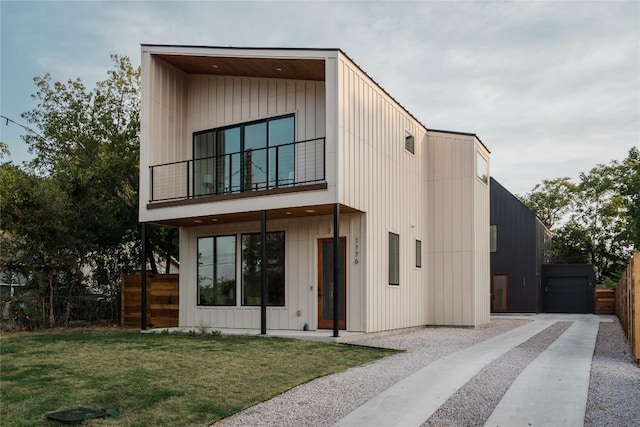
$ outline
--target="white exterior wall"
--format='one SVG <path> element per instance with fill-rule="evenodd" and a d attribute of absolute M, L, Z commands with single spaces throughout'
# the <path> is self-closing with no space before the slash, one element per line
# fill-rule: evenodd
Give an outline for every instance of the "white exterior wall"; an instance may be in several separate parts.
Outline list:
<path fill-rule="evenodd" d="M 474 265 L 475 315 L 475 325 L 484 324 L 490 322 L 490 240 L 489 232 L 490 226 L 490 189 L 489 185 L 490 167 L 490 160 L 488 151 L 476 140 L 474 143 L 474 150 L 485 158 L 487 162 L 488 175 L 486 184 L 475 176 L 474 185 L 474 213 L 473 236 L 475 240 Z M 474 165 L 476 164 L 475 159 L 476 154 L 474 152 Z"/>
<path fill-rule="evenodd" d="M 149 131 L 149 141 L 153 149 L 150 153 L 149 161 L 152 165 L 187 159 L 190 154 L 189 140 L 191 140 L 187 126 L 188 108 L 188 99 L 187 95 L 188 85 L 187 76 L 181 71 L 161 60 L 151 57 L 149 71 L 149 118 L 154 125 Z"/>
<path fill-rule="evenodd" d="M 325 87 L 324 82 L 219 76 L 199 75 L 188 75 L 188 135 L 198 131 L 294 113 L 296 125 L 296 141 L 305 140 L 325 136 Z M 189 158 L 191 158 L 191 137 L 187 142 L 189 146 Z"/>
<path fill-rule="evenodd" d="M 224 56 L 268 57 L 274 55 L 296 58 L 311 57 L 325 59 L 325 82 L 185 74 L 165 62 L 153 58 L 143 46 L 141 137 L 140 221 L 147 222 L 239 212 L 340 203 L 365 213 L 341 216 L 341 235 L 347 236 L 347 330 L 371 332 L 423 325 L 474 325 L 489 322 L 489 255 L 488 251 L 489 189 L 475 175 L 475 151 L 489 155 L 475 136 L 428 131 L 340 51 L 306 52 L 224 51 Z M 328 189 L 159 208 L 147 209 L 149 193 L 148 165 L 191 159 L 192 132 L 291 113 L 296 113 L 296 140 L 326 137 L 326 178 Z M 268 329 L 301 329 L 305 322 L 314 330 L 317 325 L 317 238 L 332 237 L 331 217 L 318 217 L 287 221 L 268 221 L 269 229 L 286 231 L 286 308 L 268 308 Z M 196 244 L 198 236 L 259 231 L 258 223 L 200 226 L 181 229 L 181 327 L 259 328 L 259 307 L 196 307 Z M 400 235 L 400 286 L 389 286 L 389 231 Z M 415 239 L 422 241 L 422 268 L 415 268 Z M 415 155 L 405 150 L 405 130 L 415 136 Z M 206 55 L 217 49 L 192 48 L 189 54 Z M 360 259 L 355 264 L 356 250 Z"/>
<path fill-rule="evenodd" d="M 140 221 L 151 222 L 174 218 L 191 217 L 266 209 L 336 203 L 336 170 L 335 166 L 336 138 L 335 126 L 336 98 L 335 59 L 326 58 L 326 68 L 334 73 L 325 82 L 294 80 L 185 74 L 166 62 L 153 56 L 143 49 L 142 57 L 143 67 L 142 83 L 140 185 Z M 198 131 L 295 113 L 296 141 L 326 137 L 325 160 L 328 191 L 306 192 L 239 200 L 217 202 L 213 205 L 202 204 L 154 209 L 149 210 L 146 205 L 150 198 L 150 181 L 149 166 L 192 159 L 193 133 Z M 175 178 L 173 184 L 178 188 L 186 188 L 186 174 L 180 174 L 185 177 L 182 182 Z"/>
<path fill-rule="evenodd" d="M 366 332 L 426 325 L 427 271 L 426 254 L 427 240 L 426 157 L 426 129 L 411 116 L 347 58 L 340 54 L 338 62 L 338 144 L 337 164 L 338 199 L 341 203 L 367 212 L 365 252 L 366 259 L 367 305 Z M 400 286 L 389 286 L 389 231 L 400 235 Z M 423 261 L 421 269 L 415 266 L 415 239 L 422 240 Z M 415 155 L 405 149 L 405 130 L 415 136 Z"/>
<path fill-rule="evenodd" d="M 285 231 L 285 307 L 267 307 L 267 329 L 302 330 L 306 322 L 311 330 L 317 329 L 318 309 L 317 287 L 318 283 L 318 239 L 333 237 L 333 217 L 322 216 L 308 219 L 280 220 L 268 221 L 268 231 Z M 260 329 L 260 307 L 241 307 L 241 267 L 239 261 L 236 267 L 237 294 L 237 307 L 225 307 L 197 306 L 197 238 L 206 236 L 238 234 L 237 254 L 240 255 L 240 233 L 259 233 L 260 225 L 257 221 L 238 224 L 182 228 L 180 238 L 180 295 L 179 326 L 193 328 L 198 327 Z M 340 235 L 346 237 L 347 253 L 347 331 L 363 331 L 364 291 L 364 264 L 354 252 L 356 238 L 359 243 L 364 232 L 364 215 L 360 214 L 341 215 L 340 228 Z M 297 316 L 298 309 L 301 315 Z"/>
<path fill-rule="evenodd" d="M 429 163 L 428 189 L 429 193 L 428 214 L 430 218 L 428 235 L 430 236 L 427 251 L 429 275 L 428 323 L 435 325 L 456 325 L 475 326 L 489 321 L 489 235 L 489 186 L 476 178 L 476 151 L 480 150 L 488 160 L 488 153 L 475 137 L 443 132 L 429 132 L 428 139 Z"/>
<path fill-rule="evenodd" d="M 156 59 L 147 51 L 143 50 L 142 55 L 141 102 L 141 111 L 140 178 L 139 195 L 140 205 L 139 212 L 141 221 L 148 221 L 146 213 L 146 203 L 150 198 L 150 183 L 149 166 L 157 164 L 186 159 L 188 155 L 188 145 L 185 141 L 190 140 L 186 125 L 187 117 L 186 75 L 181 71 L 163 62 Z"/>

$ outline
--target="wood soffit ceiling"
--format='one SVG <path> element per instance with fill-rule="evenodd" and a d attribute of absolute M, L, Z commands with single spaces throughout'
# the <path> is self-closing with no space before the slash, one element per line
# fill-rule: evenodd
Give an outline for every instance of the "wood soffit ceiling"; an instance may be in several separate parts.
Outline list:
<path fill-rule="evenodd" d="M 242 212 L 230 214 L 215 215 L 193 218 L 184 218 L 172 220 L 160 221 L 156 223 L 173 227 L 189 227 L 196 226 L 225 224 L 243 222 L 260 221 L 260 211 L 253 211 L 251 212 Z M 333 215 L 333 204 L 308 206 L 267 210 L 267 222 L 277 219 L 283 219 L 304 218 L 327 215 Z M 359 211 L 353 208 L 342 205 L 340 205 L 340 214 L 355 213 L 359 213 Z"/>
<path fill-rule="evenodd" d="M 193 56 L 159 54 L 154 56 L 162 59 L 183 71 L 190 74 L 200 74 L 248 77 L 254 77 L 325 81 L 325 67 L 324 60 L 318 59 L 293 59 L 259 58 L 219 57 Z"/>

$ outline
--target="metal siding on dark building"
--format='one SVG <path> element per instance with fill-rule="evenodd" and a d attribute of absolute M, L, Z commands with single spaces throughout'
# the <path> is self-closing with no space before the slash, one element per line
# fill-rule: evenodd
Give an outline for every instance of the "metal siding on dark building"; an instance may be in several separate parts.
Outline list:
<path fill-rule="evenodd" d="M 508 280 L 507 289 L 507 312 L 542 312 L 541 287 L 541 266 L 544 261 L 544 237 L 547 232 L 534 213 L 530 210 L 512 194 L 491 177 L 490 186 L 490 224 L 497 226 L 497 239 L 496 252 L 491 253 L 491 276 L 492 284 L 494 275 L 506 275 Z"/>

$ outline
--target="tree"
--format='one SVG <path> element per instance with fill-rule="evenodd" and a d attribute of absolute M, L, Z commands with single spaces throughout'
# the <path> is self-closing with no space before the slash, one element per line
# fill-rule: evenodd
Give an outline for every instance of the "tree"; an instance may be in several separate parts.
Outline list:
<path fill-rule="evenodd" d="M 64 321 L 69 322 L 73 298 L 88 282 L 82 270 L 85 265 L 97 268 L 95 286 L 119 287 L 119 275 L 138 264 L 137 198 L 139 141 L 139 70 L 133 67 L 128 58 L 113 55 L 114 69 L 108 71 L 107 79 L 98 83 L 94 90 L 87 90 L 79 78 L 65 83 L 53 82 L 49 74 L 35 78 L 37 107 L 22 115 L 38 132 L 22 136 L 35 156 L 27 172 L 13 166 L 3 166 L 3 173 L 13 184 L 6 189 L 15 193 L 16 200 L 3 200 L 3 228 L 10 241 L 11 256 L 22 261 L 21 267 L 32 277 L 32 289 L 42 289 L 42 283 L 48 281 L 51 300 L 55 295 L 64 301 Z M 55 321 L 54 302 L 49 300 L 49 324 Z M 4 216 L 7 208 L 14 213 L 8 221 Z M 22 224 L 32 222 L 32 230 Z M 28 218 L 38 218 L 38 224 Z"/>
<path fill-rule="evenodd" d="M 7 144 L 2 141 L 0 141 L 0 159 L 11 156 L 10 155 L 10 151 Z"/>
<path fill-rule="evenodd" d="M 611 284 L 617 281 L 627 261 L 632 249 L 640 247 L 640 166 L 638 149 L 634 147 L 630 150 L 627 158 L 621 162 L 613 160 L 607 164 L 598 164 L 588 172 L 579 174 L 579 184 L 574 184 L 567 178 L 559 178 L 552 180 L 546 180 L 535 186 L 531 192 L 520 199 L 531 208 L 554 233 L 552 241 L 552 261 L 563 263 L 592 263 L 596 272 L 597 280 Z"/>
<path fill-rule="evenodd" d="M 536 214 L 547 228 L 552 229 L 556 226 L 571 209 L 574 202 L 577 191 L 576 185 L 567 177 L 563 177 L 550 180 L 543 180 L 541 184 L 537 184 L 532 190 L 524 196 L 518 196 L 520 200 Z"/>
<path fill-rule="evenodd" d="M 2 212 L 2 226 L 4 231 L 0 236 L 0 246 L 6 269 L 23 275 L 28 278 L 27 285 L 48 300 L 48 322 L 51 327 L 55 324 L 54 300 L 58 283 L 64 278 L 71 275 L 75 258 L 66 246 L 66 238 L 70 231 L 64 219 L 68 209 L 67 201 L 54 179 L 40 177 L 26 172 L 11 163 L 5 163 L 0 166 L 0 180 L 3 190 L 3 196 L 0 200 L 0 208 Z"/>
<path fill-rule="evenodd" d="M 557 229 L 552 238 L 551 255 L 551 259 L 553 263 L 586 264 L 590 263 L 590 254 L 592 251 L 590 245 L 590 241 L 586 232 L 581 226 L 573 221 L 570 221 Z"/>
<path fill-rule="evenodd" d="M 624 267 L 628 253 L 625 242 L 619 239 L 624 222 L 624 200 L 620 192 L 620 166 L 615 160 L 606 165 L 597 165 L 588 172 L 580 174 L 579 194 L 573 215 L 575 222 L 581 225 L 587 236 L 589 251 L 589 258 L 596 271 L 596 276 L 601 280 L 609 279 L 615 281 L 619 278 L 619 271 Z"/>
<path fill-rule="evenodd" d="M 627 158 L 620 163 L 620 192 L 624 200 L 626 212 L 625 219 L 625 224 L 618 239 L 626 241 L 634 250 L 640 250 L 640 150 L 636 147 L 632 147 L 629 151 Z"/>

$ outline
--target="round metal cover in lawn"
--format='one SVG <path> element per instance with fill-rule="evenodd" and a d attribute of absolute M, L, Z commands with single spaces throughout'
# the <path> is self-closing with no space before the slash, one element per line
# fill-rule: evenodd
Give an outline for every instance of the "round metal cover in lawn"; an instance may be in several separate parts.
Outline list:
<path fill-rule="evenodd" d="M 80 423 L 86 420 L 91 419 L 102 418 L 106 417 L 106 413 L 102 411 L 85 408 L 76 408 L 47 414 L 46 417 L 48 420 L 55 421 L 66 424 L 71 424 Z"/>

